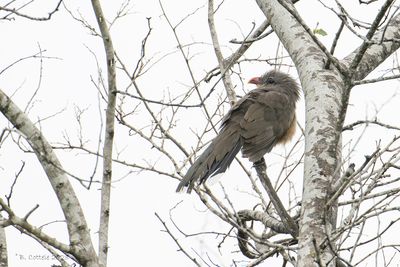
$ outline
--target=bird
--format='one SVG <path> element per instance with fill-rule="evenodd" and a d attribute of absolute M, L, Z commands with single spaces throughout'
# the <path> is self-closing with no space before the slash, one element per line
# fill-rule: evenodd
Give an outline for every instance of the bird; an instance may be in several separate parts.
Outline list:
<path fill-rule="evenodd" d="M 200 184 L 205 182 L 210 177 L 226 171 L 239 151 L 242 150 L 242 156 L 254 164 L 263 159 L 263 156 L 271 151 L 274 146 L 288 142 L 294 135 L 296 128 L 296 104 L 300 96 L 300 88 L 297 82 L 289 75 L 283 72 L 276 70 L 271 70 L 258 77 L 250 78 L 249 83 L 256 85 L 256 89 L 250 91 L 234 104 L 222 120 L 220 130 L 218 134 L 211 142 L 205 150 L 195 161 L 188 170 L 177 187 L 176 192 L 182 191 L 186 188 L 187 193 L 191 193 L 196 184 Z"/>

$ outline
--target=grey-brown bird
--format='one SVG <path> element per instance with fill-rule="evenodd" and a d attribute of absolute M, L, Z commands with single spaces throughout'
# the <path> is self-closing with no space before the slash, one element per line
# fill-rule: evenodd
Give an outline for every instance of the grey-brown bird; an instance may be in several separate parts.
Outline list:
<path fill-rule="evenodd" d="M 296 103 L 299 98 L 299 87 L 295 80 L 286 74 L 275 70 L 271 70 L 260 77 L 251 78 L 248 82 L 257 85 L 257 88 L 249 92 L 236 103 L 225 116 L 222 120 L 221 129 L 219 133 L 213 140 L 207 148 L 197 159 L 189 169 L 179 184 L 176 191 L 181 191 L 185 186 L 190 194 L 197 181 L 200 185 L 208 178 L 217 174 L 225 172 L 241 148 L 243 157 L 247 158 L 254 163 L 262 159 L 265 154 L 269 152 L 275 145 L 286 142 L 291 139 L 295 132 L 296 126 L 296 118 L 295 113 Z"/>

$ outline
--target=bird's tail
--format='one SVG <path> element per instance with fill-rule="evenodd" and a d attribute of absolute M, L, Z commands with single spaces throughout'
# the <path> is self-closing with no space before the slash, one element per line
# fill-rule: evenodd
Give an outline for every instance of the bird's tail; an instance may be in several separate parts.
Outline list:
<path fill-rule="evenodd" d="M 220 133 L 211 143 L 201 155 L 200 155 L 189 169 L 179 184 L 176 190 L 177 192 L 182 191 L 184 187 L 187 187 L 187 193 L 191 192 L 197 181 L 201 184 L 208 178 L 217 174 L 225 172 L 235 157 L 242 147 L 242 142 L 239 132 L 232 127 L 225 127 Z"/>

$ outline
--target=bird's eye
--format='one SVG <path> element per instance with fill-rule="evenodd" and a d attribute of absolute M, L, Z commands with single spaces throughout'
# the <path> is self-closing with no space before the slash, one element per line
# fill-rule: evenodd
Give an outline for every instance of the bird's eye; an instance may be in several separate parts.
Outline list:
<path fill-rule="evenodd" d="M 268 77 L 266 81 L 267 84 L 274 84 L 275 82 L 275 80 L 273 78 L 269 77 Z"/>

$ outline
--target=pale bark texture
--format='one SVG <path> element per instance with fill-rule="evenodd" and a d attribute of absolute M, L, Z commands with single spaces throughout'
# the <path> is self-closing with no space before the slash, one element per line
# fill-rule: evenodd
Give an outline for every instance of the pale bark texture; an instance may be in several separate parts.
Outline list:
<path fill-rule="evenodd" d="M 101 208 L 100 215 L 99 238 L 99 262 L 105 266 L 107 265 L 108 245 L 109 219 L 110 217 L 112 171 L 112 159 L 114 136 L 114 129 L 115 113 L 117 89 L 116 86 L 116 78 L 115 63 L 114 50 L 112 41 L 105 16 L 104 16 L 99 0 L 92 0 L 92 5 L 102 37 L 106 57 L 108 88 L 108 94 L 106 114 L 105 135 L 105 140 L 103 148 L 103 175 L 101 191 Z"/>
<path fill-rule="evenodd" d="M 6 239 L 5 228 L 4 227 L 0 227 L 0 267 L 8 267 L 8 260 L 7 243 Z"/>
<path fill-rule="evenodd" d="M 57 197 L 65 217 L 70 239 L 70 252 L 82 263 L 86 266 L 98 266 L 97 261 L 97 256 L 93 247 L 85 217 L 73 188 L 61 164 L 51 146 L 40 131 L 18 107 L 13 102 L 4 92 L 0 90 L 0 110 L 3 114 L 25 138 L 31 147 L 47 176 Z"/>
<path fill-rule="evenodd" d="M 331 195 L 331 185 L 339 178 L 341 158 L 341 131 L 347 107 L 349 92 L 352 86 L 352 81 L 363 78 L 399 47 L 399 42 L 387 42 L 370 46 L 365 52 L 357 69 L 344 69 L 338 70 L 339 65 L 334 64 L 330 70 L 323 68 L 328 59 L 327 55 L 306 30 L 299 20 L 300 16 L 292 4 L 286 0 L 276 1 L 257 0 L 257 2 L 269 21 L 272 27 L 294 62 L 300 78 L 305 97 L 306 111 L 304 177 L 302 205 L 302 210 L 300 220 L 299 247 L 297 261 L 297 267 L 322 266 L 336 266 L 336 253 L 324 244 L 326 237 L 331 235 L 336 223 L 336 210 L 335 205 L 327 207 L 325 202 Z M 399 14 L 397 15 L 386 30 L 385 38 L 398 38 L 400 33 L 398 25 Z M 356 56 L 359 49 L 339 63 L 347 67 Z M 376 32 L 376 40 L 382 36 L 381 32 Z M 297 15 L 296 19 L 293 15 Z"/>
<path fill-rule="evenodd" d="M 44 1 L 11 0 L 0 4 L 0 21 L 5 29 L 24 29 L 2 39 L 1 48 L 6 47 L 0 61 L 0 97 L 0 111 L 5 117 L 0 123 L 0 190 L 0 266 L 8 266 L 16 246 L 6 242 L 5 234 L 32 239 L 62 266 L 107 267 L 113 265 L 220 266 L 274 266 L 323 267 L 398 266 L 400 246 L 396 239 L 400 222 L 400 120 L 389 120 L 385 117 L 371 116 L 359 104 L 363 100 L 386 105 L 383 99 L 354 99 L 367 83 L 386 81 L 398 89 L 400 33 L 400 0 L 321 1 L 317 0 L 194 1 L 59 1 L 46 10 L 40 8 Z M 215 149 L 209 145 L 220 132 L 220 127 L 232 107 L 254 94 L 255 81 L 273 70 L 290 77 L 292 88 L 300 86 L 303 91 L 296 105 L 270 106 L 296 114 L 296 120 L 290 120 L 290 130 L 277 131 L 279 137 L 294 134 L 291 140 L 250 161 L 237 145 L 224 144 Z M 225 149 L 239 153 L 230 156 L 222 177 L 200 183 L 192 178 L 191 195 L 177 195 L 175 189 L 189 171 L 199 169 L 203 151 L 225 153 Z M 250 138 L 258 140 L 272 123 L 282 130 L 288 121 L 276 114 L 274 122 L 260 123 L 249 113 L 269 115 L 278 113 L 267 108 L 259 112 L 241 113 L 256 127 Z M 64 27 L 72 29 L 65 39 L 59 40 L 46 32 L 58 33 Z M 229 134 L 230 139 L 245 129 L 246 123 L 240 122 Z M 29 183 L 43 177 L 45 183 L 32 190 Z M 60 214 L 46 213 L 44 206 L 61 210 Z M 368 131 L 372 129 L 389 136 L 372 136 Z M 373 15 L 366 18 L 357 13 L 359 9 Z M 52 202 L 45 202 L 53 190 L 56 196 Z M 37 33 L 27 37 L 24 31 L 29 28 Z M 210 156 L 208 167 L 219 162 Z M 16 49 L 14 40 L 24 40 Z M 254 146 L 254 151 L 265 151 L 260 147 Z M 15 151 L 19 158 L 9 158 Z M 374 93 L 380 94 L 379 83 Z M 114 189 L 119 195 L 111 198 Z"/>

